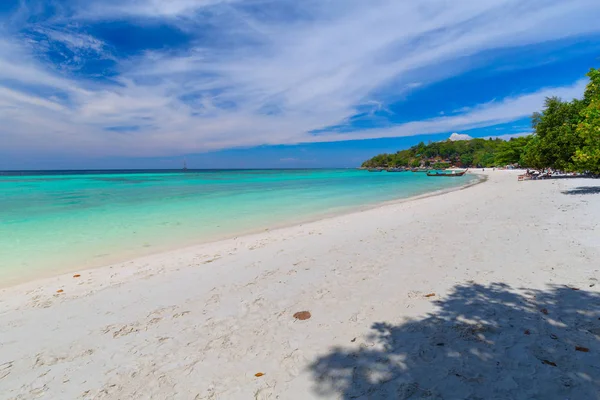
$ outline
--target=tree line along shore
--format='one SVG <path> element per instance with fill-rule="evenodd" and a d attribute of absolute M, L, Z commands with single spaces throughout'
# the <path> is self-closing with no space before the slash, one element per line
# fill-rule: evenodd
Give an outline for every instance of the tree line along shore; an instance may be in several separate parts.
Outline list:
<path fill-rule="evenodd" d="M 565 101 L 557 97 L 548 97 L 542 110 L 533 114 L 531 118 L 533 131 L 531 135 L 513 138 L 509 140 L 495 139 L 448 140 L 426 144 L 422 142 L 415 146 L 392 154 L 379 154 L 363 163 L 361 168 L 431 168 L 440 169 L 452 166 L 461 167 L 502 167 L 510 165 L 541 170 L 547 169 L 600 175 L 600 69 L 591 69 L 587 75 L 590 79 L 582 98 Z"/>

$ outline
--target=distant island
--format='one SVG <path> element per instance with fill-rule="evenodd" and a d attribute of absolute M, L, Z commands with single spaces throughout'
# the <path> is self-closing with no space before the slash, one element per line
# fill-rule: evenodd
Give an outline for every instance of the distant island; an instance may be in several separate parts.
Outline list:
<path fill-rule="evenodd" d="M 380 154 L 362 163 L 362 168 L 419 168 L 442 169 L 450 167 L 470 168 L 475 167 L 504 167 L 508 165 L 541 170 L 550 169 L 571 172 L 581 172 L 600 176 L 600 69 L 591 69 L 587 75 L 590 79 L 582 99 L 564 101 L 557 97 L 547 97 L 543 110 L 532 115 L 533 134 L 508 140 L 478 138 L 467 140 L 448 140 L 439 142 L 421 143 L 408 149 L 391 154 Z"/>

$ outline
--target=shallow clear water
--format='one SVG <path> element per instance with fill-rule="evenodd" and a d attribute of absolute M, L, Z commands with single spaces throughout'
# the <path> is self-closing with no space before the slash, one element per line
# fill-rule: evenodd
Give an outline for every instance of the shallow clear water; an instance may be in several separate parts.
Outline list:
<path fill-rule="evenodd" d="M 50 173 L 35 175 L 0 175 L 0 282 L 101 265 L 159 251 L 314 218 L 363 206 L 416 195 L 464 184 L 474 177 L 443 179 L 430 178 L 421 173 L 373 173 L 357 170 L 246 170 L 242 171 L 210 171 L 123 173 Z"/>

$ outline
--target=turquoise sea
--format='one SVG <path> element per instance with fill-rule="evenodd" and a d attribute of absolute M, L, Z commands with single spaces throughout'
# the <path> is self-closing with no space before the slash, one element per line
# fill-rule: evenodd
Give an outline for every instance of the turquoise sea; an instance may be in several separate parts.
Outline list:
<path fill-rule="evenodd" d="M 104 265 L 138 256 L 303 221 L 396 199 L 404 198 L 464 184 L 475 178 L 469 176 L 450 178 L 430 178 L 422 173 L 374 173 L 358 170 L 206 170 L 180 172 L 166 171 L 54 172 L 24 173 L 8 172 L 0 173 L 0 285 L 61 272 Z"/>

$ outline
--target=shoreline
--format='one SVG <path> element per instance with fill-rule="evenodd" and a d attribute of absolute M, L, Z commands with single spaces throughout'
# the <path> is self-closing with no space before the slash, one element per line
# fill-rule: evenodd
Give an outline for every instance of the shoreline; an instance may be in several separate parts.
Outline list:
<path fill-rule="evenodd" d="M 9 278 L 7 282 L 0 282 L 0 293 L 6 289 L 30 283 L 34 283 L 74 273 L 84 273 L 89 271 L 122 265 L 149 257 L 171 254 L 213 244 L 239 239 L 259 234 L 266 231 L 274 231 L 314 223 L 320 221 L 389 206 L 422 199 L 435 196 L 439 196 L 456 191 L 460 191 L 487 181 L 487 176 L 473 172 L 468 173 L 477 177 L 475 180 L 459 186 L 434 191 L 423 194 L 352 207 L 342 210 L 334 211 L 306 219 L 292 220 L 266 228 L 260 228 L 241 231 L 235 234 L 218 235 L 205 240 L 193 240 L 181 246 L 158 248 L 154 251 L 131 257 L 114 255 L 105 262 L 98 265 L 81 268 L 69 267 L 59 270 L 53 269 L 37 271 L 30 276 L 14 277 Z"/>
<path fill-rule="evenodd" d="M 0 392 L 8 398 L 75 398 L 90 399 L 155 398 L 332 400 L 370 396 L 375 398 L 418 397 L 439 398 L 596 398 L 600 388 L 600 272 L 599 267 L 600 182 L 581 179 L 517 182 L 517 171 L 489 171 L 486 184 L 386 206 L 149 257 L 83 272 L 77 277 L 64 275 L 0 290 Z M 311 314 L 307 320 L 294 317 L 305 310 Z"/>

